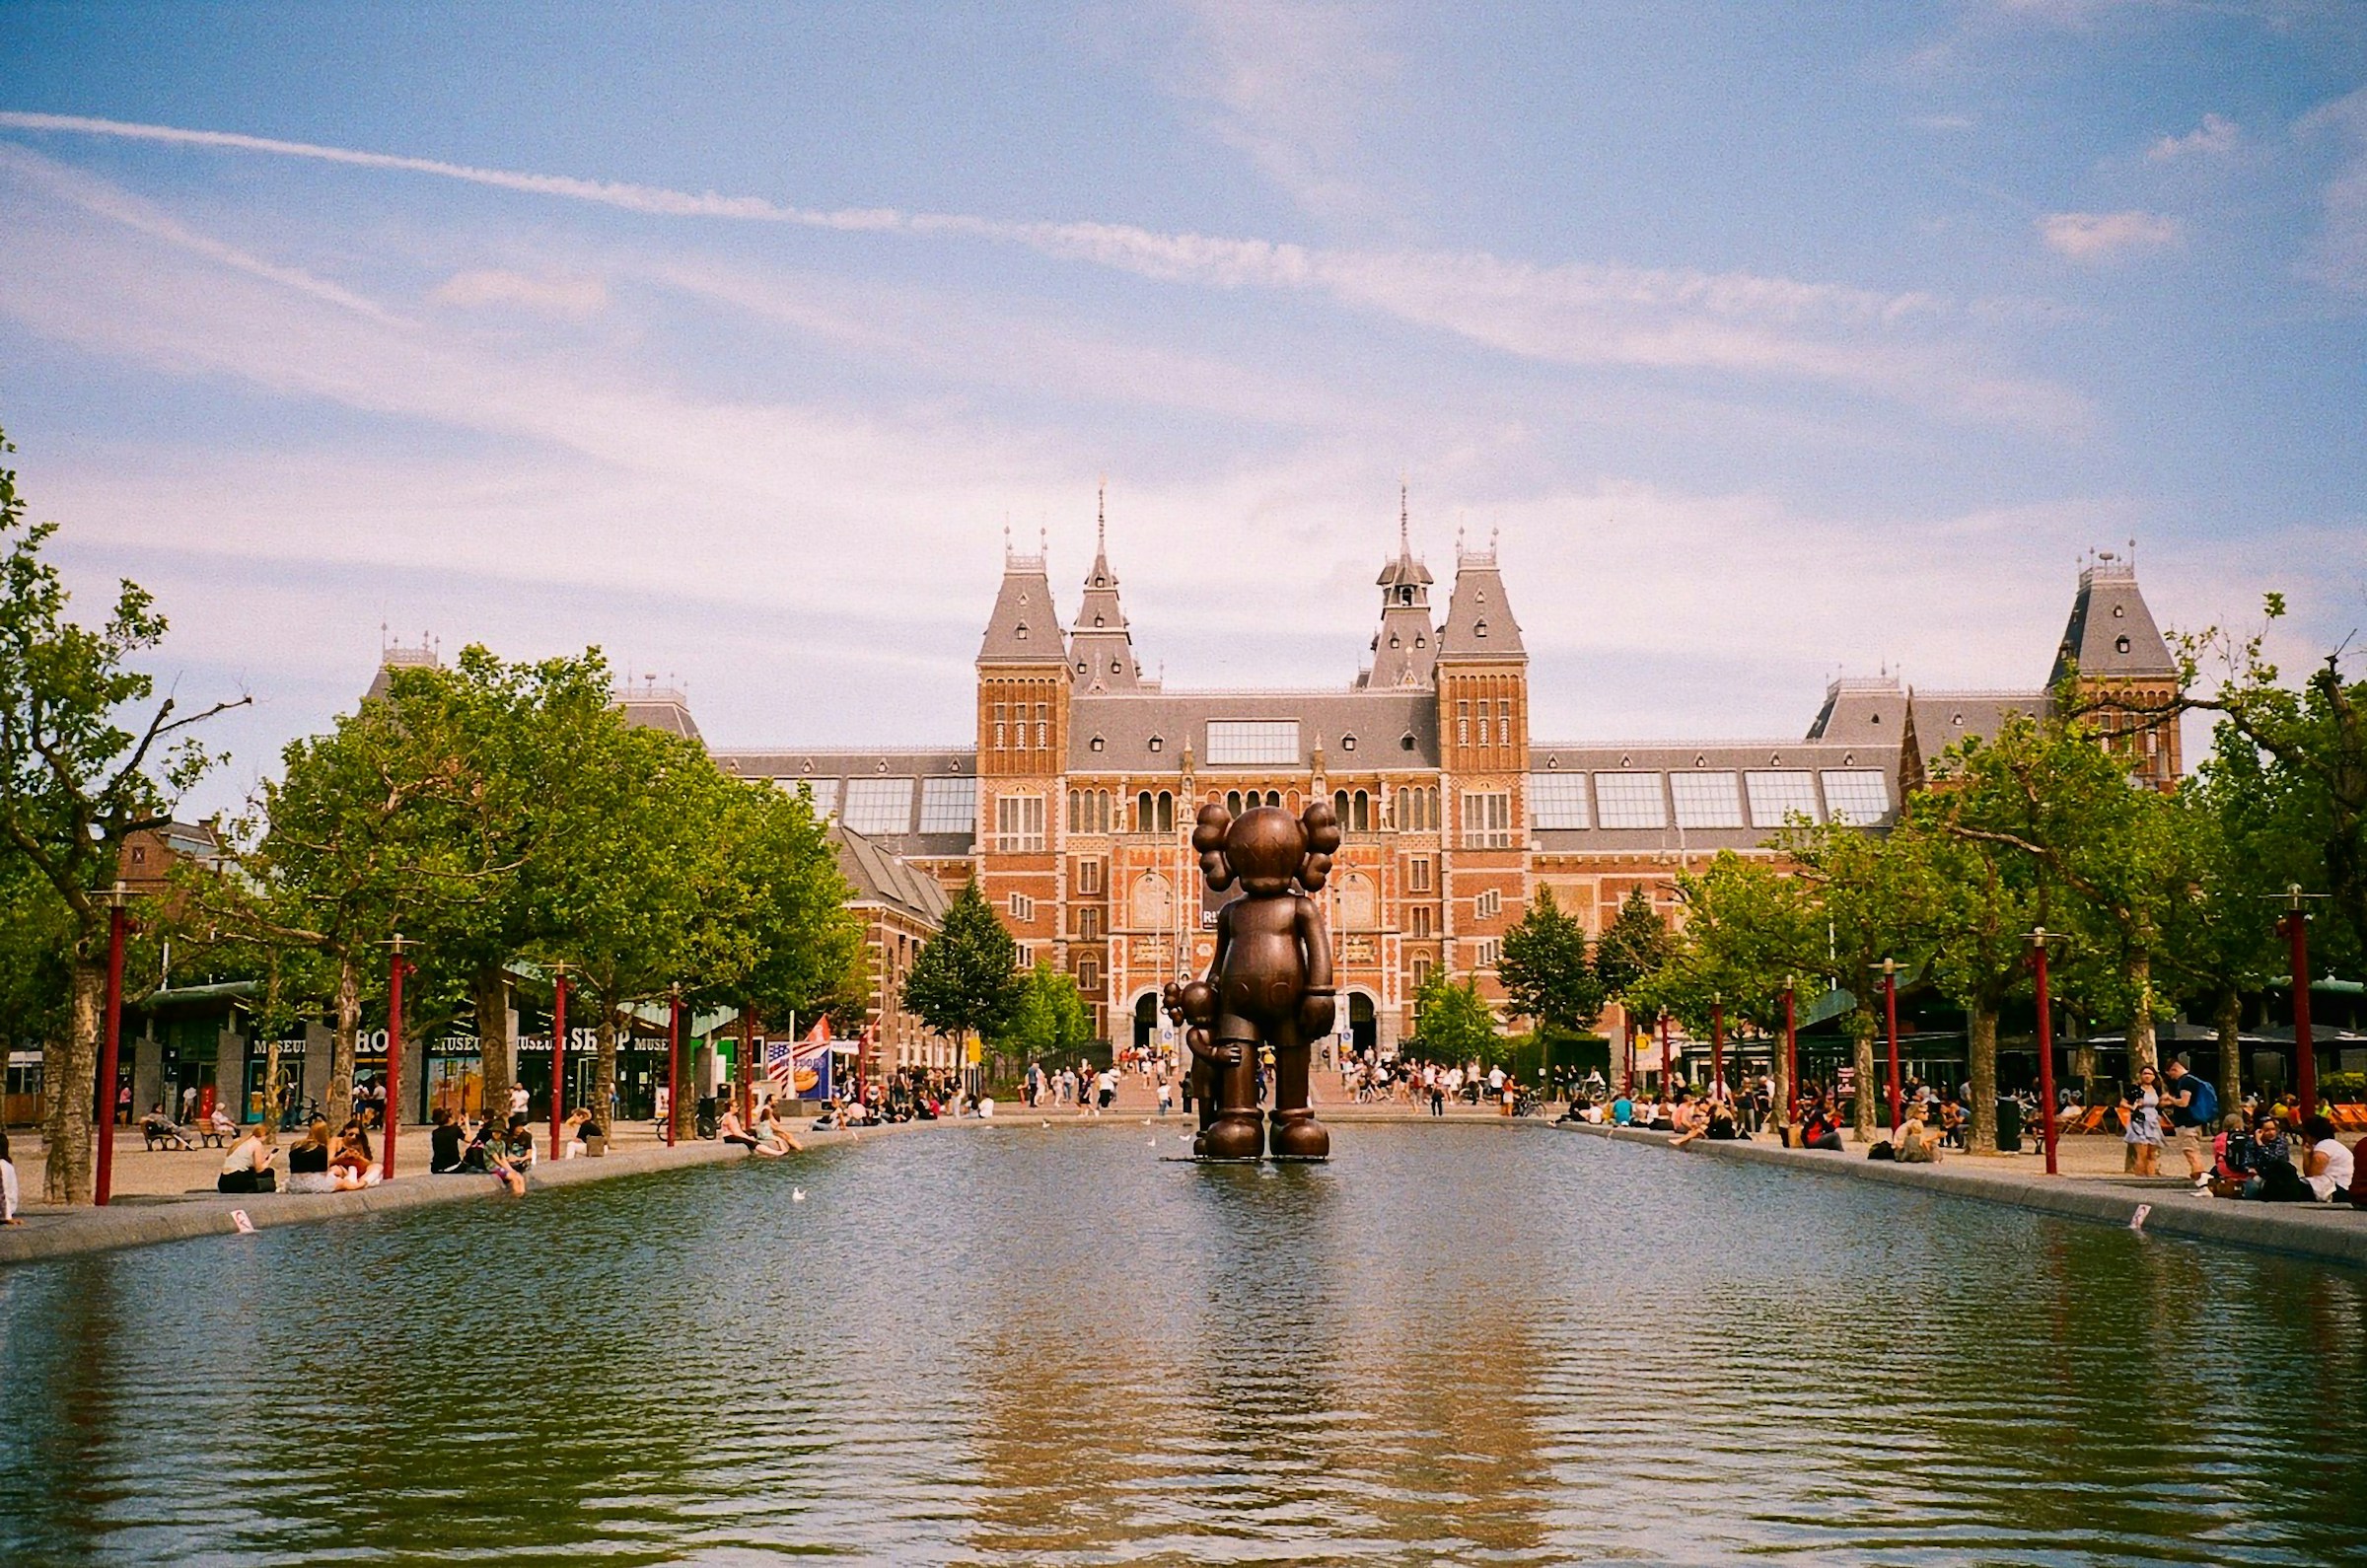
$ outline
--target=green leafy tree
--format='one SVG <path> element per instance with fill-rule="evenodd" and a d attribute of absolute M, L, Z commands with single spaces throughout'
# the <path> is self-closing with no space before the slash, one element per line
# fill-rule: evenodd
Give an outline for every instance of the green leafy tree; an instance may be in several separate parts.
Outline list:
<path fill-rule="evenodd" d="M 154 677 L 132 666 L 161 642 L 168 625 L 148 592 L 123 580 L 107 618 L 95 626 L 72 619 L 65 583 L 43 552 L 57 526 L 29 524 L 13 471 L 0 465 L 0 840 L 13 849 L 22 873 L 45 882 L 61 908 L 36 916 L 61 921 L 66 939 L 65 1018 L 43 1046 L 46 1099 L 43 1197 L 50 1202 L 88 1201 L 93 1192 L 93 1112 L 105 987 L 108 922 L 107 892 L 116 879 L 124 842 L 132 832 L 168 821 L 173 805 L 214 761 L 186 732 L 238 702 L 224 702 L 184 714 L 169 694 L 140 717 L 129 711 L 154 699 Z M 15 450 L 0 434 L 0 456 Z"/>
<path fill-rule="evenodd" d="M 1595 969 L 1607 999 L 1620 1003 L 1626 1016 L 1624 1028 L 1632 1033 L 1650 1007 L 1642 992 L 1643 985 L 1661 968 L 1670 949 L 1670 930 L 1641 887 L 1631 890 L 1612 921 L 1601 933 L 1596 944 Z"/>
<path fill-rule="evenodd" d="M 543 914 L 542 957 L 569 966 L 593 1008 L 597 1046 L 591 1108 L 605 1124 L 613 1105 L 619 1023 L 628 1005 L 660 994 L 706 962 L 744 969 L 746 961 L 715 952 L 709 930 L 718 913 L 717 897 L 753 892 L 753 880 L 731 878 L 727 853 L 733 806 L 756 812 L 756 803 L 733 799 L 750 788 L 724 777 L 695 741 L 628 724 L 619 714 L 581 749 L 550 843 L 528 891 Z"/>
<path fill-rule="evenodd" d="M 1016 944 L 987 903 L 974 878 L 952 900 L 938 934 L 922 947 L 904 980 L 904 1005 L 937 1033 L 952 1035 L 966 1058 L 968 1035 L 998 1032 L 1020 998 Z"/>
<path fill-rule="evenodd" d="M 2223 725 L 2219 747 L 2175 796 L 2187 862 L 2195 878 L 2189 896 L 2171 902 L 2167 944 L 2173 984 L 2211 1018 L 2219 1043 L 2219 1093 L 2222 1105 L 2242 1105 L 2242 1030 L 2245 995 L 2259 993 L 2286 968 L 2286 952 L 2271 919 L 2276 894 L 2306 874 L 2297 863 L 2307 858 L 2310 842 L 2282 820 L 2291 797 L 2267 784 L 2262 753 Z"/>
<path fill-rule="evenodd" d="M 1846 988 L 1856 1001 L 1846 1020 L 1855 1070 L 1852 1116 L 1860 1141 L 1872 1141 L 1876 1119 L 1875 1040 L 1883 1026 L 1876 1012 L 1876 971 L 1886 960 L 1918 963 L 1929 947 L 1902 876 L 1902 857 L 1892 849 L 1889 837 L 1843 825 L 1795 825 L 1778 836 L 1777 845 L 1795 863 L 1797 880 L 1815 900 L 1834 984 Z"/>
<path fill-rule="evenodd" d="M 1047 961 L 1040 961 L 1019 982 L 1016 1001 L 1009 1015 L 990 1037 L 996 1053 L 1011 1058 L 1013 1077 L 1030 1061 L 1058 1062 L 1071 1058 L 1092 1039 L 1091 1016 L 1072 976 L 1053 969 Z"/>
<path fill-rule="evenodd" d="M 61 1033 L 67 1024 L 75 928 L 69 907 L 39 871 L 11 845 L 0 845 L 0 1048 L 17 1048 L 30 1042 L 47 1042 Z"/>
<path fill-rule="evenodd" d="M 1576 919 L 1559 908 L 1549 888 L 1541 887 L 1536 899 L 1504 938 L 1497 972 L 1512 1012 L 1536 1021 L 1542 1035 L 1553 1033 L 1576 1033 L 1592 1024 L 1604 1009 L 1604 985 L 1590 961 L 1585 931 Z"/>
<path fill-rule="evenodd" d="M 1813 886 L 1763 860 L 1746 858 L 1729 851 L 1720 853 L 1703 872 L 1680 877 L 1678 893 L 1687 914 L 1681 934 L 1660 941 L 1656 969 L 1627 982 L 1626 989 L 1638 1012 L 1669 1013 L 1695 1033 L 1707 1030 L 1713 1005 L 1723 1007 L 1729 1019 L 1751 1024 L 1770 1034 L 1779 1030 L 1783 989 L 1825 966 L 1827 951 L 1826 922 Z M 1778 1116 L 1788 1117 L 1793 1089 L 1784 1053 L 1773 1052 Z"/>
<path fill-rule="evenodd" d="M 1489 1059 L 1500 1043 L 1497 1018 L 1478 990 L 1476 979 L 1468 977 L 1459 983 L 1442 967 L 1431 971 L 1417 993 L 1414 1047 L 1420 1056 L 1434 1062 L 1456 1064 Z"/>
<path fill-rule="evenodd" d="M 2179 640 L 2188 692 L 2201 685 L 2202 663 L 2218 665 L 2217 684 L 2208 696 L 2187 695 L 2181 705 L 2219 714 L 2219 736 L 2213 761 L 2258 794 L 2257 818 L 2277 824 L 2271 863 L 2290 881 L 2328 896 L 2328 919 L 2316 936 L 2331 966 L 2354 973 L 2367 964 L 2367 680 L 2346 677 L 2342 667 L 2347 648 L 2332 651 L 2295 687 L 2286 684 L 2281 671 L 2262 654 L 2263 632 L 2243 637 L 2215 628 Z M 2265 620 L 2272 624 L 2287 612 L 2282 595 L 2271 595 L 2265 601 Z"/>

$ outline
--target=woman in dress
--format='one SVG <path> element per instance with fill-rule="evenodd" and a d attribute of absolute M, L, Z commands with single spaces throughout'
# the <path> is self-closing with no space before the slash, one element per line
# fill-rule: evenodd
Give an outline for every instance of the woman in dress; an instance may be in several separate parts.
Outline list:
<path fill-rule="evenodd" d="M 2124 1170 L 2141 1176 L 2152 1176 L 2158 1174 L 2158 1160 L 2163 1140 L 2158 1080 L 2154 1067 L 2140 1068 L 2136 1088 L 2123 1098 L 2120 1108 L 2126 1129 L 2124 1133 Z"/>

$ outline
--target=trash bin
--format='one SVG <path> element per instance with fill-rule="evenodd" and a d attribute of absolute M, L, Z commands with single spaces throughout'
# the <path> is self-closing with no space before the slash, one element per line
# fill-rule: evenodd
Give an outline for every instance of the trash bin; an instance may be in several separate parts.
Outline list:
<path fill-rule="evenodd" d="M 1997 1149 L 2005 1153 L 2020 1153 L 2022 1146 L 2022 1110 L 2018 1101 L 2001 1097 L 1997 1103 Z"/>

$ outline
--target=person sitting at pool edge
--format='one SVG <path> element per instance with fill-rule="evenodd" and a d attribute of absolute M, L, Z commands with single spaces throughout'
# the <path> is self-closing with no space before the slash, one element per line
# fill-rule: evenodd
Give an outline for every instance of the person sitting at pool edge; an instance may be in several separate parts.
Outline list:
<path fill-rule="evenodd" d="M 1810 1110 L 1801 1130 L 1801 1148 L 1839 1152 L 1844 1148 L 1838 1121 L 1828 1101 L 1822 1099 Z"/>
<path fill-rule="evenodd" d="M 430 1174 L 461 1174 L 464 1161 L 464 1131 L 448 1107 L 439 1107 L 432 1114 Z"/>
<path fill-rule="evenodd" d="M 1900 1163 L 1937 1163 L 1940 1140 L 1926 1122 L 1923 1105 L 1910 1102 L 1897 1139 L 1896 1160 Z"/>
<path fill-rule="evenodd" d="M 216 1190 L 227 1193 L 272 1192 L 277 1190 L 277 1174 L 272 1165 L 275 1152 L 275 1137 L 267 1121 L 256 1125 L 243 1140 L 227 1151 Z"/>
<path fill-rule="evenodd" d="M 1622 1091 L 1613 1102 L 1611 1113 L 1613 1124 L 1618 1127 L 1632 1126 L 1634 1118 L 1634 1104 L 1626 1093 Z"/>

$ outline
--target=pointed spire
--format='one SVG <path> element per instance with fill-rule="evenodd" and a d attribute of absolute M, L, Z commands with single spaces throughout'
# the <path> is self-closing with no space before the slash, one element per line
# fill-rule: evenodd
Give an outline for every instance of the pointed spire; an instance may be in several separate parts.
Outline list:
<path fill-rule="evenodd" d="M 1404 474 L 1400 475 L 1400 556 L 1409 555 L 1409 485 Z"/>

